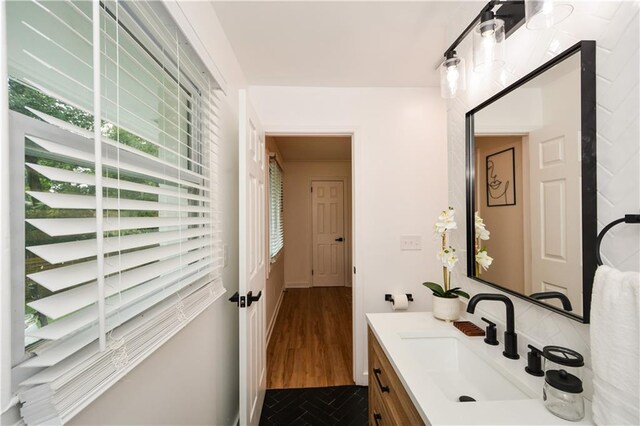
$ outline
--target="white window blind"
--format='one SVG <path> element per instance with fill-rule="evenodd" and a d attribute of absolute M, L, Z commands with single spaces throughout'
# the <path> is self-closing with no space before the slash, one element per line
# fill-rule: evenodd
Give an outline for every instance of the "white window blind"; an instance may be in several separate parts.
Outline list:
<path fill-rule="evenodd" d="M 270 215 L 270 256 L 272 260 L 274 259 L 283 247 L 284 243 L 284 225 L 283 202 L 283 171 L 275 158 L 270 158 L 269 167 Z"/>
<path fill-rule="evenodd" d="M 21 357 L 13 355 L 17 390 L 22 403 L 22 415 L 28 425 L 68 420 L 224 292 L 221 279 L 222 253 L 217 195 L 217 145 L 218 87 L 160 2 L 128 1 L 101 1 L 98 20 L 94 20 L 93 1 L 36 1 L 7 2 L 7 18 L 12 144 L 23 150 L 24 166 L 24 221 L 17 230 L 26 248 L 26 256 L 13 264 L 24 271 L 22 284 L 26 306 L 17 306 L 13 321 L 23 326 L 26 342 Z M 100 106 L 94 105 L 94 48 L 99 48 Z M 100 110 L 100 140 L 97 151 L 93 114 Z M 93 26 L 99 26 L 99 47 L 93 43 Z M 98 220 L 97 202 L 101 200 L 103 221 Z M 107 344 L 101 351 L 100 338 Z"/>

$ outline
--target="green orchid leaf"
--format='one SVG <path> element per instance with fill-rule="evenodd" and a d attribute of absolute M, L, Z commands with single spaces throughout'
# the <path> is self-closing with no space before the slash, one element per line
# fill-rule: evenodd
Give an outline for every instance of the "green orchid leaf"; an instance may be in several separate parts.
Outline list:
<path fill-rule="evenodd" d="M 442 296 L 440 297 L 452 299 L 458 298 L 458 295 L 454 293 L 450 292 L 452 291 L 448 291 Z"/>
<path fill-rule="evenodd" d="M 450 291 L 457 295 L 468 299 L 470 298 L 469 294 L 461 290 Z"/>
<path fill-rule="evenodd" d="M 446 297 L 445 292 L 442 286 L 436 283 L 430 282 L 427 282 L 423 283 L 424 286 L 429 288 L 433 293 L 434 294 L 441 297 Z"/>

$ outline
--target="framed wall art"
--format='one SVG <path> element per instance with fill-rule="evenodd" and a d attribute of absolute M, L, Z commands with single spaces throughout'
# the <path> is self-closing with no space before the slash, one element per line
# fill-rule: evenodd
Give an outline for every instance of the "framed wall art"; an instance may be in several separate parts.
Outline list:
<path fill-rule="evenodd" d="M 486 169 L 487 207 L 510 206 L 516 204 L 515 180 L 515 151 L 513 147 L 502 151 L 497 152 L 486 157 Z"/>

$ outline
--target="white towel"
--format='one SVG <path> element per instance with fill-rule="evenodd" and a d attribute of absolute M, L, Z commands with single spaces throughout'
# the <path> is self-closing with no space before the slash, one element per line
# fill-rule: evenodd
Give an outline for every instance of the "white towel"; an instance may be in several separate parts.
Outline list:
<path fill-rule="evenodd" d="M 593 370 L 593 419 L 597 425 L 640 425 L 640 417 L 640 272 L 622 272 L 606 266 L 600 266 L 596 271 L 592 293 L 590 334 L 591 338 L 591 354 Z"/>

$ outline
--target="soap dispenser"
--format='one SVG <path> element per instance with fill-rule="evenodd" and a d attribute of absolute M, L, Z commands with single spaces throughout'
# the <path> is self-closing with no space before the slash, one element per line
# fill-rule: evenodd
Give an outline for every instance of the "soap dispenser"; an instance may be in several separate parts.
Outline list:
<path fill-rule="evenodd" d="M 555 415 L 566 420 L 573 421 L 581 420 L 585 414 L 583 394 L 582 369 L 584 362 L 582 355 L 573 350 L 558 346 L 544 346 L 543 351 L 545 370 L 545 381 L 543 391 L 544 406 Z"/>

